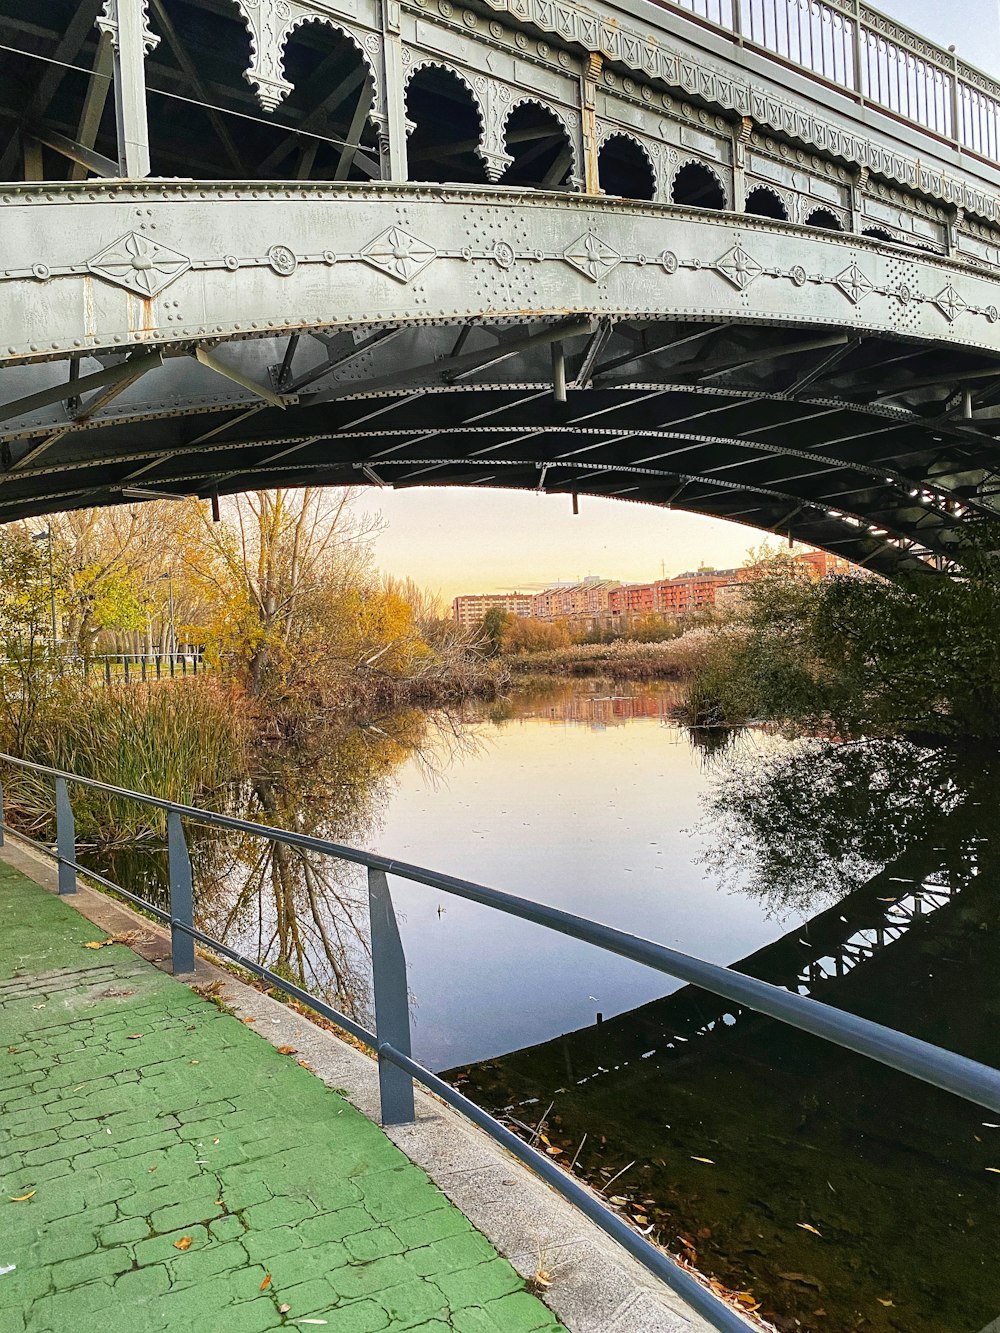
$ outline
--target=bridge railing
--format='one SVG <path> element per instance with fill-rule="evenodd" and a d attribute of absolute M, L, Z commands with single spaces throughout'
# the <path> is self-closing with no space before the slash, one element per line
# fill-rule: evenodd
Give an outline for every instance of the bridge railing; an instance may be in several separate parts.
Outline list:
<path fill-rule="evenodd" d="M 850 94 L 979 157 L 995 162 L 1000 148 L 1000 83 L 946 50 L 860 0 L 659 0 L 665 7 L 680 10 L 704 24 L 732 36 L 741 45 L 753 48 Z"/>
<path fill-rule="evenodd" d="M 749 1323 L 714 1292 L 632 1228 L 580 1182 L 412 1057 L 406 964 L 387 876 L 398 876 L 577 939 L 703 989 L 1000 1114 L 1000 1071 L 945 1049 L 801 995 L 580 916 L 446 874 L 309 835 L 287 831 L 128 790 L 0 753 L 0 763 L 53 781 L 59 894 L 76 893 L 78 874 L 107 889 L 170 927 L 172 972 L 189 975 L 195 969 L 195 944 L 233 963 L 343 1028 L 375 1052 L 378 1062 L 382 1124 L 408 1124 L 415 1120 L 413 1080 L 421 1083 L 484 1130 L 566 1198 L 722 1333 L 746 1333 Z M 184 824 L 230 830 L 365 867 L 368 880 L 376 1032 L 194 925 L 193 877 Z M 70 787 L 76 784 L 166 812 L 169 898 L 166 910 L 78 862 Z M 11 826 L 6 819 L 4 788 L 0 781 L 0 846 L 7 834 L 49 853 L 51 848 Z"/>

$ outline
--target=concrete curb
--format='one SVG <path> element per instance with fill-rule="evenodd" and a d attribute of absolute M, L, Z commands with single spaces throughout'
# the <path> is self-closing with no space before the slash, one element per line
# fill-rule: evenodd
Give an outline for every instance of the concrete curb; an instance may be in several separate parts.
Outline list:
<path fill-rule="evenodd" d="M 385 1132 L 527 1279 L 543 1268 L 552 1280 L 542 1298 L 572 1333 L 711 1333 L 711 1325 L 647 1272 L 638 1262 L 485 1133 L 438 1099 L 416 1087 L 416 1124 L 385 1128 Z M 376 1061 L 281 1003 L 266 996 L 199 955 L 195 974 L 182 980 L 191 985 L 222 983 L 220 997 L 239 1018 L 253 1018 L 252 1030 L 275 1046 L 293 1045 L 325 1085 L 340 1090 L 365 1116 L 378 1123 L 378 1077 Z M 132 947 L 143 959 L 169 971 L 169 932 L 104 894 L 81 885 L 75 895 L 62 899 L 107 933 L 140 930 L 145 938 Z M 8 842 L 0 851 L 2 860 L 51 892 L 57 892 L 56 864 L 39 853 Z"/>

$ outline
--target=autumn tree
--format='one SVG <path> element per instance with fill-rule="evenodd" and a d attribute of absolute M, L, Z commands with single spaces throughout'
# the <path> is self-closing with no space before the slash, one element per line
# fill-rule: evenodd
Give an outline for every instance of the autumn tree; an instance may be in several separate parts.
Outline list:
<path fill-rule="evenodd" d="M 378 523 L 353 509 L 354 490 L 305 488 L 250 492 L 227 501 L 221 522 L 215 524 L 199 506 L 185 554 L 189 573 L 211 603 L 204 627 L 205 638 L 217 655 L 227 656 L 240 667 L 251 692 L 260 695 L 268 679 L 286 682 L 294 674 L 317 669 L 347 627 L 371 612 L 364 591 L 372 585 L 369 541 Z"/>

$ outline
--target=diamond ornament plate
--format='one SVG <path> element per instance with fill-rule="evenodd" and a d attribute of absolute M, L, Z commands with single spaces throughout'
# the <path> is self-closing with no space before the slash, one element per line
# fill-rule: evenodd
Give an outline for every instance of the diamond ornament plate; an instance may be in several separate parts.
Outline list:
<path fill-rule="evenodd" d="M 856 262 L 852 261 L 850 266 L 837 275 L 835 283 L 853 304 L 857 305 L 874 289 L 874 285 L 864 272 L 859 268 Z"/>
<path fill-rule="evenodd" d="M 621 261 L 620 253 L 589 230 L 564 250 L 563 258 L 592 281 L 598 282 L 610 273 Z"/>
<path fill-rule="evenodd" d="M 951 323 L 968 308 L 968 304 L 950 281 L 945 288 L 933 298 L 934 303 Z"/>
<path fill-rule="evenodd" d="M 147 298 L 153 298 L 191 267 L 191 260 L 186 256 L 145 235 L 130 231 L 105 248 L 87 262 L 87 268 L 95 275 Z"/>
<path fill-rule="evenodd" d="M 390 226 L 361 249 L 360 256 L 365 262 L 403 283 L 409 283 L 437 257 L 438 250 L 398 226 Z"/>
<path fill-rule="evenodd" d="M 742 244 L 738 243 L 716 262 L 716 269 L 739 290 L 745 290 L 763 271 L 763 267 L 744 250 Z"/>

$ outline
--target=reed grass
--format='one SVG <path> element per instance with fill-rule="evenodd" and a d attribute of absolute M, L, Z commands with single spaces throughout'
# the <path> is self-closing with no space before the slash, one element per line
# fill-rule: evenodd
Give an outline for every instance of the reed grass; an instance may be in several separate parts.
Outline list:
<path fill-rule="evenodd" d="M 136 791 L 183 803 L 199 801 L 242 776 L 247 771 L 252 719 L 240 696 L 211 677 L 145 686 L 105 686 L 76 680 L 60 682 L 45 701 L 18 757 Z M 165 835 L 165 815 L 138 803 L 79 786 L 71 791 L 79 841 L 115 843 Z M 54 797 L 50 780 L 20 769 L 7 773 L 8 807 L 15 822 L 28 831 L 50 829 Z"/>

